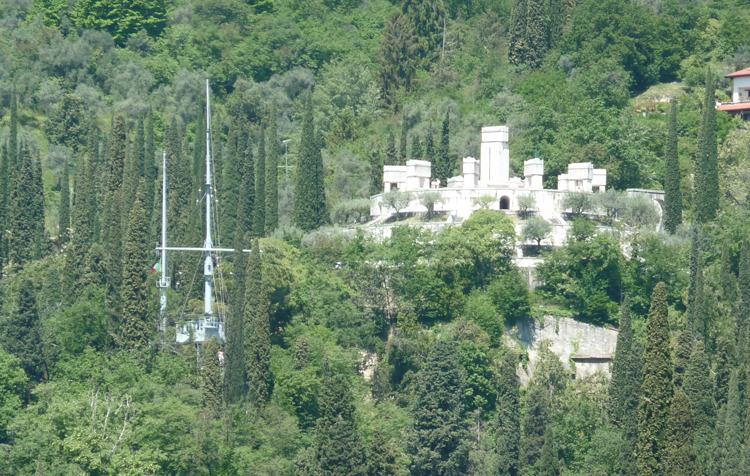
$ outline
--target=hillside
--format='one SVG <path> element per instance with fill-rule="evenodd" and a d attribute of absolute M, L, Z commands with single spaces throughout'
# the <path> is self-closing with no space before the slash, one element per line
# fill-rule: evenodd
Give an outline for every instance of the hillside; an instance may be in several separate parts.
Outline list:
<path fill-rule="evenodd" d="M 750 475 L 750 389 L 748 385 L 750 314 L 750 133 L 741 115 L 715 109 L 718 103 L 745 103 L 749 89 L 725 75 L 750 67 L 750 13 L 743 1 L 529 0 L 11 0 L 0 8 L 0 475 L 451 475 Z M 371 196 L 384 193 L 383 167 L 418 158 L 432 162 L 433 180 L 461 175 L 464 157 L 479 157 L 482 127 L 508 126 L 511 177 L 523 178 L 525 160 L 544 159 L 544 187 L 560 197 L 555 232 L 534 205 L 507 211 L 496 201 L 475 199 L 459 226 L 435 210 L 434 196 L 404 216 L 392 205 L 369 227 L 355 223 L 370 213 Z M 586 195 L 558 189 L 557 177 L 579 162 L 606 171 L 607 192 Z M 211 246 L 238 252 L 170 251 L 167 264 L 160 256 L 163 156 L 166 160 L 169 246 L 206 247 L 206 203 L 213 207 Z M 206 79 L 210 85 L 211 184 L 206 187 Z M 663 211 L 655 215 L 653 202 L 626 194 L 625 189 L 663 190 Z M 214 302 L 204 299 L 204 273 L 211 272 Z M 534 269 L 519 269 L 519 251 L 532 257 Z"/>

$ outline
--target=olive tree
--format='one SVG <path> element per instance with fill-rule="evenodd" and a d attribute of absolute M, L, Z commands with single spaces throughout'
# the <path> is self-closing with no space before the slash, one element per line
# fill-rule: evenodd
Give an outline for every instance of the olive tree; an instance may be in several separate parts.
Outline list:
<path fill-rule="evenodd" d="M 562 203 L 564 209 L 571 209 L 573 215 L 579 216 L 583 213 L 592 209 L 593 205 L 592 194 L 584 192 L 569 192 L 564 197 Z"/>
<path fill-rule="evenodd" d="M 402 210 L 406 208 L 409 204 L 413 197 L 410 192 L 402 192 L 397 189 L 393 189 L 383 195 L 383 203 L 388 207 L 394 209 L 399 216 L 400 217 Z"/>
<path fill-rule="evenodd" d="M 479 206 L 480 210 L 485 210 L 489 209 L 490 205 L 496 201 L 497 201 L 497 197 L 492 195 L 483 195 L 473 199 L 473 204 Z"/>
<path fill-rule="evenodd" d="M 536 198 L 530 194 L 520 195 L 518 197 L 519 213 L 525 220 L 536 207 Z"/>
<path fill-rule="evenodd" d="M 609 190 L 596 195 L 596 201 L 598 206 L 605 214 L 610 225 L 615 219 L 617 219 L 621 211 L 625 208 L 627 200 L 626 196 L 621 192 L 613 190 Z"/>
<path fill-rule="evenodd" d="M 439 203 L 442 203 L 442 199 L 440 193 L 436 191 L 430 191 L 420 194 L 419 200 L 421 205 L 427 208 L 427 216 L 430 217 L 434 211 L 434 206 Z"/>
<path fill-rule="evenodd" d="M 536 241 L 537 246 L 541 246 L 541 242 L 548 237 L 552 231 L 552 225 L 541 217 L 533 217 L 525 223 L 522 230 L 522 238 L 526 241 Z"/>
<path fill-rule="evenodd" d="M 626 200 L 625 219 L 627 224 L 636 229 L 653 227 L 659 222 L 659 215 L 651 200 L 643 196 L 635 196 Z"/>

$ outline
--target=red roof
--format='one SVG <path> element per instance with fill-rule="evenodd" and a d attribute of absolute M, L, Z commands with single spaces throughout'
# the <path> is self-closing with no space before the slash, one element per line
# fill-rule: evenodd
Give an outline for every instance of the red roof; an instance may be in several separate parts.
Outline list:
<path fill-rule="evenodd" d="M 732 103 L 723 104 L 717 107 L 717 111 L 718 110 L 729 112 L 735 112 L 750 111 L 750 102 L 744 102 L 740 103 L 736 103 L 732 104 Z"/>
<path fill-rule="evenodd" d="M 730 78 L 745 77 L 750 76 L 750 68 L 747 68 L 740 70 L 725 76 L 726 78 Z"/>

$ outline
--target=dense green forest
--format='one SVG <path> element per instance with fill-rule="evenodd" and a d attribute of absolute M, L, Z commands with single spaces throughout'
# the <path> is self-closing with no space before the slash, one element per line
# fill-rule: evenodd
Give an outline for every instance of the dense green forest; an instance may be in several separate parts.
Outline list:
<path fill-rule="evenodd" d="M 0 475 L 509 475 L 513 476 L 606 475 L 750 475 L 750 134 L 744 121 L 713 108 L 731 95 L 727 73 L 750 66 L 750 11 L 745 0 L 401 0 L 4 0 L 0 13 Z M 499 211 L 479 210 L 463 223 L 435 235 L 416 226 L 394 227 L 391 237 L 376 241 L 364 227 L 342 231 L 369 210 L 369 197 L 382 190 L 382 167 L 412 158 L 431 160 L 443 179 L 460 172 L 460 158 L 479 155 L 480 127 L 508 124 L 511 134 L 511 164 L 516 173 L 538 150 L 549 188 L 573 161 L 607 168 L 609 191 L 594 203 L 576 204 L 565 246 L 543 250 L 534 291 L 512 261 L 518 243 L 541 243 L 540 233 L 516 236 L 512 219 Z M 167 329 L 160 329 L 155 248 L 160 240 L 163 150 L 167 155 L 170 245 L 201 246 L 204 237 L 205 79 L 210 79 L 217 245 L 253 251 L 223 255 L 217 265 L 218 314 L 226 317 L 227 341 L 175 344 L 175 328 L 203 311 L 202 258 L 190 252 L 170 254 Z M 542 320 L 570 318 L 620 329 L 611 374 L 576 379 L 544 344 L 532 380 L 522 387 L 516 372 L 529 358 L 508 329 L 526 317 Z M 629 188 L 665 190 L 664 231 L 652 232 L 635 209 L 626 209 L 620 191 Z"/>

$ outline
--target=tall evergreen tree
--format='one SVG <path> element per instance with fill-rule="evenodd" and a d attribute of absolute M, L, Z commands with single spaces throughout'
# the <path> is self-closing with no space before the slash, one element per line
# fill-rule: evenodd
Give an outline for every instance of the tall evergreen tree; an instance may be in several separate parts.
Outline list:
<path fill-rule="evenodd" d="M 61 245 L 68 243 L 70 236 L 69 230 L 71 225 L 70 222 L 70 183 L 68 165 L 67 159 L 63 166 L 63 171 L 61 181 L 60 203 L 58 217 L 59 215 L 59 227 L 58 240 Z"/>
<path fill-rule="evenodd" d="M 422 145 L 420 138 L 418 134 L 414 134 L 412 138 L 411 149 L 411 159 L 416 160 L 422 160 L 424 157 L 424 153 Z"/>
<path fill-rule="evenodd" d="M 271 389 L 270 366 L 270 313 L 267 293 L 263 281 L 261 252 L 258 238 L 252 241 L 245 278 L 246 288 L 244 316 L 245 328 L 244 335 L 246 371 L 249 387 L 251 400 L 258 405 L 264 405 L 270 394 Z"/>
<path fill-rule="evenodd" d="M 261 122 L 256 163 L 255 200 L 254 210 L 255 214 L 253 218 L 254 235 L 258 237 L 264 236 L 265 232 L 265 215 L 266 209 L 265 198 L 266 188 L 265 184 L 266 174 L 266 157 L 265 134 L 264 124 Z"/>
<path fill-rule="evenodd" d="M 74 193 L 75 199 L 72 211 L 72 236 L 68 247 L 65 252 L 64 275 L 64 289 L 66 298 L 71 304 L 78 295 L 77 283 L 81 275 L 86 256 L 92 244 L 93 234 L 91 227 L 89 203 L 95 192 L 91 188 L 88 172 L 89 164 L 86 156 L 80 158 L 76 173 L 75 188 Z"/>
<path fill-rule="evenodd" d="M 431 131 L 428 131 L 426 136 L 425 145 L 425 160 L 432 162 L 432 173 L 434 179 L 436 177 L 437 159 L 436 155 L 434 135 Z"/>
<path fill-rule="evenodd" d="M 518 358 L 514 352 L 507 352 L 502 361 L 498 377 L 497 394 L 497 413 L 495 422 L 496 432 L 495 438 L 498 468 L 501 475 L 515 476 L 519 474 L 520 417 L 521 412 L 520 403 L 520 382 L 516 373 Z"/>
<path fill-rule="evenodd" d="M 13 172 L 19 171 L 22 166 L 23 157 L 19 151 L 18 138 L 18 111 L 17 96 L 14 90 L 11 94 L 10 113 L 10 123 L 8 144 L 9 154 L 9 164 L 12 165 L 8 168 Z"/>
<path fill-rule="evenodd" d="M 43 344 L 41 334 L 41 326 L 34 287 L 29 278 L 23 277 L 18 286 L 18 292 L 11 318 L 0 321 L 0 343 L 5 351 L 17 357 L 21 362 L 21 366 L 29 378 L 33 381 L 39 381 L 47 374 L 43 351 Z"/>
<path fill-rule="evenodd" d="M 304 231 L 310 231 L 323 225 L 326 221 L 327 217 L 324 188 L 324 173 L 320 148 L 315 133 L 311 97 L 307 97 L 301 135 L 300 148 L 296 170 L 293 222 Z"/>
<path fill-rule="evenodd" d="M 139 192 L 129 214 L 130 218 L 125 240 L 123 257 L 124 261 L 122 287 L 123 321 L 122 337 L 124 346 L 130 349 L 137 350 L 147 346 L 151 331 L 148 305 L 149 295 L 146 282 L 148 268 L 146 251 L 147 247 L 145 212 L 142 201 L 143 193 Z"/>
<path fill-rule="evenodd" d="M 411 474 L 415 476 L 442 476 L 463 474 L 468 468 L 470 444 L 464 405 L 462 400 L 465 383 L 464 371 L 459 362 L 458 350 L 455 343 L 448 339 L 440 339 L 434 344 L 419 373 L 414 405 L 412 410 L 413 422 L 412 436 L 408 444 L 408 450 L 411 456 Z"/>
<path fill-rule="evenodd" d="M 691 242 L 689 270 L 690 279 L 688 289 L 687 328 L 697 337 L 704 338 L 703 293 L 703 280 L 702 241 L 702 230 L 700 226 L 695 226 L 692 231 Z"/>
<path fill-rule="evenodd" d="M 237 227 L 237 222 L 240 187 L 243 178 L 241 174 L 241 162 L 244 158 L 244 151 L 234 150 L 227 154 L 227 159 L 224 164 L 224 177 L 222 182 L 225 188 L 221 191 L 221 216 L 222 220 L 221 225 L 222 229 L 233 235 Z"/>
<path fill-rule="evenodd" d="M 694 345 L 683 383 L 683 389 L 690 401 L 695 439 L 695 444 L 702 466 L 706 468 L 710 457 L 710 446 L 712 442 L 713 429 L 716 421 L 716 410 L 713 386 L 710 374 L 710 366 L 704 350 L 704 344 L 699 339 Z"/>
<path fill-rule="evenodd" d="M 381 154 L 379 150 L 373 147 L 370 151 L 370 187 L 369 191 L 370 195 L 376 195 L 383 192 L 383 164 Z"/>
<path fill-rule="evenodd" d="M 678 338 L 674 354 L 674 360 L 673 381 L 676 389 L 682 387 L 687 369 L 689 365 L 691 355 L 694 344 L 694 338 L 692 332 L 688 329 L 684 329 Z"/>
<path fill-rule="evenodd" d="M 734 356 L 735 352 L 732 339 L 722 334 L 716 341 L 716 348 L 713 356 L 714 364 L 714 386 L 716 405 L 719 407 L 726 405 L 729 392 L 731 375 L 735 360 Z"/>
<path fill-rule="evenodd" d="M 387 138 L 385 153 L 385 163 L 388 165 L 394 165 L 399 163 L 399 159 L 397 153 L 396 145 L 395 136 L 392 130 L 389 130 Z"/>
<path fill-rule="evenodd" d="M 745 360 L 745 363 L 748 363 L 747 353 L 750 349 L 750 311 L 750 247 L 748 240 L 742 240 L 740 255 L 738 282 L 737 318 L 738 322 L 737 336 L 741 343 L 741 354 Z"/>
<path fill-rule="evenodd" d="M 376 426 L 370 445 L 368 453 L 366 476 L 397 476 L 401 474 L 400 468 L 397 462 L 397 453 L 392 445 L 386 439 L 380 427 Z"/>
<path fill-rule="evenodd" d="M 245 233 L 252 233 L 254 216 L 255 200 L 255 181 L 256 177 L 252 146 L 252 141 L 249 140 L 243 150 L 241 151 L 243 159 L 240 165 L 240 174 L 242 178 L 240 189 L 245 191 L 240 193 L 242 200 L 237 204 L 244 206 L 241 220 L 240 215 L 238 211 L 238 228 L 242 230 L 243 237 Z"/>
<path fill-rule="evenodd" d="M 707 223 L 714 219 L 719 207 L 718 159 L 717 138 L 717 122 L 715 104 L 715 79 L 709 66 L 706 73 L 705 92 L 697 151 L 695 191 L 694 195 L 696 220 L 700 223 Z"/>
<path fill-rule="evenodd" d="M 364 449 L 361 443 L 355 418 L 355 406 L 347 378 L 343 375 L 331 375 L 326 363 L 322 386 L 318 400 L 320 411 L 320 417 L 317 422 L 315 448 L 320 474 L 327 476 L 364 476 L 367 470 L 365 459 Z"/>
<path fill-rule="evenodd" d="M 741 419 L 740 414 L 740 396 L 736 369 L 731 375 L 728 400 L 726 408 L 726 418 L 723 430 L 722 455 L 721 476 L 740 476 L 743 474 L 741 465 L 742 459 L 742 451 L 743 429 L 744 423 Z"/>
<path fill-rule="evenodd" d="M 220 349 L 216 338 L 212 337 L 203 344 L 203 353 L 201 365 L 201 389 L 203 396 L 204 405 L 210 410 L 216 410 L 220 408 L 221 404 L 221 372 L 218 354 Z"/>
<path fill-rule="evenodd" d="M 449 146 L 450 134 L 450 113 L 447 111 L 442 125 L 442 133 L 435 160 L 435 177 L 440 180 L 442 186 L 447 186 L 447 181 L 453 170 L 453 162 L 450 156 Z"/>
<path fill-rule="evenodd" d="M 150 110 L 145 120 L 144 131 L 144 148 L 143 175 L 145 179 L 145 187 L 144 191 L 146 216 L 147 223 L 151 226 L 152 235 L 155 231 L 153 221 L 154 210 L 160 210 L 161 206 L 161 196 L 156 194 L 157 183 L 160 165 L 156 164 L 156 153 L 154 123 L 153 113 Z M 159 159 L 159 164 L 161 163 L 161 153 Z"/>
<path fill-rule="evenodd" d="M 702 474 L 696 451 L 693 445 L 693 425 L 690 401 L 682 390 L 676 390 L 670 408 L 670 413 L 668 425 L 665 472 L 665 476 L 701 476 Z"/>
<path fill-rule="evenodd" d="M 400 139 L 399 142 L 399 163 L 405 164 L 408 158 L 407 155 L 407 139 L 408 127 L 405 115 L 402 119 Z"/>
<path fill-rule="evenodd" d="M 514 65 L 519 65 L 525 62 L 528 55 L 528 47 L 526 35 L 528 0 L 515 0 L 512 6 L 509 31 L 508 40 L 508 54 L 510 63 Z"/>
<path fill-rule="evenodd" d="M 33 168 L 33 185 L 34 191 L 33 198 L 32 213 L 35 233 L 34 240 L 34 248 L 33 259 L 40 259 L 50 251 L 50 243 L 48 237 L 45 232 L 45 205 L 43 179 L 41 160 L 41 156 L 37 155 Z"/>
<path fill-rule="evenodd" d="M 525 410 L 521 424 L 522 432 L 522 436 L 520 450 L 520 459 L 522 469 L 528 470 L 534 467 L 541 456 L 545 438 L 546 429 L 551 423 L 551 410 L 549 389 L 544 382 L 535 381 L 528 386 L 525 401 Z"/>
<path fill-rule="evenodd" d="M 9 243 L 10 252 L 9 257 L 12 265 L 21 266 L 33 257 L 34 243 L 37 232 L 37 224 L 35 218 L 36 188 L 34 184 L 34 165 L 28 148 L 24 146 L 21 152 L 22 156 L 22 163 L 19 170 L 15 175 L 15 184 L 10 195 L 10 210 L 8 224 L 10 234 Z"/>
<path fill-rule="evenodd" d="M 665 458 L 665 449 L 670 402 L 673 394 L 671 353 L 669 336 L 668 309 L 665 284 L 661 282 L 656 285 L 652 297 L 648 319 L 646 352 L 644 358 L 644 369 L 643 398 L 641 402 L 639 416 L 638 475 L 643 476 L 662 475 Z"/>
<path fill-rule="evenodd" d="M 226 368 L 225 388 L 226 402 L 231 404 L 240 402 L 245 394 L 246 371 L 245 367 L 244 320 L 244 305 L 246 289 L 245 275 L 247 266 L 246 252 L 238 252 L 234 257 L 234 266 L 230 310 L 227 321 Z M 235 231 L 234 249 L 238 250 L 245 249 L 247 242 L 246 236 L 250 236 L 242 228 L 238 226 Z M 238 223 L 242 223 L 244 219 L 244 187 L 241 183 L 240 190 L 240 203 L 238 207 Z"/>
<path fill-rule="evenodd" d="M 548 48 L 547 13 L 544 0 L 526 0 L 526 34 L 527 56 L 525 61 L 531 68 L 539 68 L 547 52 Z"/>
<path fill-rule="evenodd" d="M 664 209 L 664 228 L 668 233 L 673 234 L 682 222 L 682 199 L 680 187 L 681 178 L 678 154 L 677 117 L 678 104 L 676 99 L 672 99 L 671 103 L 668 127 L 668 134 L 665 148 Z"/>
<path fill-rule="evenodd" d="M 559 476 L 561 472 L 560 462 L 558 456 L 558 452 L 556 447 L 552 425 L 548 425 L 545 432 L 544 443 L 542 447 L 541 454 L 535 468 L 535 474 L 541 476 Z"/>
<path fill-rule="evenodd" d="M 278 180 L 279 146 L 277 128 L 278 113 L 276 104 L 274 100 L 269 117 L 268 142 L 268 149 L 265 172 L 266 176 L 265 183 L 265 232 L 270 235 L 278 226 Z"/>

